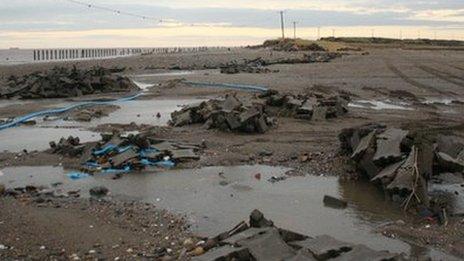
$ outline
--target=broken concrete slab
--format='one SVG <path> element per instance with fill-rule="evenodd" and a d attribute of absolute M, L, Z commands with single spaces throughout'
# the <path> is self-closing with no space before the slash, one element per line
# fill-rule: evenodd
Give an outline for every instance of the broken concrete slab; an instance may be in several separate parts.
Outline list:
<path fill-rule="evenodd" d="M 254 228 L 258 228 L 269 227 L 273 226 L 273 222 L 270 220 L 268 220 L 265 218 L 263 213 L 256 209 L 252 211 L 251 215 L 250 213 L 249 223 L 250 221 L 250 226 Z"/>
<path fill-rule="evenodd" d="M 429 188 L 429 193 L 445 193 L 446 197 L 450 201 L 448 202 L 451 215 L 456 216 L 464 217 L 464 187 L 460 184 L 434 184 L 432 183 Z"/>
<path fill-rule="evenodd" d="M 385 168 L 377 175 L 373 178 L 370 180 L 373 182 L 380 182 L 383 184 L 389 184 L 395 177 L 397 173 L 397 171 L 405 162 L 405 160 L 398 162 L 390 165 Z"/>
<path fill-rule="evenodd" d="M 252 227 L 240 233 L 234 235 L 222 241 L 224 243 L 230 244 L 231 245 L 235 245 L 240 241 L 248 239 L 264 233 L 270 230 L 272 228 L 267 227 L 261 228 L 254 228 Z"/>
<path fill-rule="evenodd" d="M 439 135 L 437 138 L 437 151 L 440 152 L 444 153 L 452 157 L 453 158 L 457 158 L 460 152 L 464 151 L 464 141 L 460 138 L 455 136 L 451 136 Z"/>
<path fill-rule="evenodd" d="M 351 157 L 353 160 L 357 160 L 360 159 L 369 148 L 374 145 L 373 144 L 375 139 L 375 131 L 372 131 L 366 136 L 362 138 L 361 139 L 355 149 Z"/>
<path fill-rule="evenodd" d="M 177 150 L 172 150 L 171 152 L 172 154 L 172 158 L 176 161 L 181 162 L 191 160 L 197 160 L 201 157 L 195 153 L 193 149 L 179 149 Z"/>
<path fill-rule="evenodd" d="M 328 107 L 323 106 L 319 106 L 315 108 L 314 109 L 312 119 L 314 121 L 323 121 L 327 119 L 327 115 Z"/>
<path fill-rule="evenodd" d="M 434 179 L 435 183 L 444 184 L 464 184 L 464 178 L 463 173 L 441 173 L 441 174 L 434 176 L 433 181 Z"/>
<path fill-rule="evenodd" d="M 270 228 L 267 232 L 258 235 L 254 237 L 237 242 L 238 245 L 248 248 L 251 255 L 255 260 L 280 261 L 292 257 L 296 254 L 296 251 L 289 246 L 282 240 L 278 231 L 276 228 Z"/>
<path fill-rule="evenodd" d="M 437 152 L 437 158 L 438 164 L 441 170 L 444 171 L 456 172 L 460 172 L 464 171 L 464 162 L 462 162 L 443 152 Z"/>
<path fill-rule="evenodd" d="M 221 247 L 217 248 L 212 249 L 214 250 L 209 251 L 203 255 L 191 258 L 192 261 L 200 261 L 223 260 L 251 260 L 251 257 L 246 247 L 236 247 L 228 245 L 226 245 Z"/>
<path fill-rule="evenodd" d="M 401 145 L 404 140 L 407 136 L 409 132 L 404 130 L 393 128 L 389 128 L 382 133 L 377 136 L 377 149 L 373 159 L 376 164 L 380 166 L 384 166 L 390 163 L 395 162 L 401 159 L 403 155 L 401 151 Z"/>
<path fill-rule="evenodd" d="M 374 163 L 373 158 L 375 154 L 375 150 L 373 147 L 369 147 L 364 153 L 360 160 L 358 162 L 358 169 L 370 179 L 371 179 L 377 175 L 380 171 L 379 167 Z"/>
<path fill-rule="evenodd" d="M 287 261 L 315 261 L 317 260 L 310 252 L 305 249 L 302 249 L 298 251 L 296 255 L 290 258 L 284 260 Z"/>
<path fill-rule="evenodd" d="M 403 165 L 398 168 L 397 173 L 395 177 L 391 183 L 387 186 L 387 189 L 392 190 L 403 190 L 412 191 L 414 185 L 415 177 L 415 160 L 416 154 L 415 150 L 413 150 L 405 161 Z"/>
<path fill-rule="evenodd" d="M 374 261 L 397 260 L 403 260 L 403 258 L 399 255 L 391 253 L 387 251 L 376 251 L 366 246 L 362 245 L 355 245 L 351 251 L 341 253 L 341 255 L 331 260 L 338 261 L 358 261 L 365 260 Z"/>
<path fill-rule="evenodd" d="M 324 260 L 336 257 L 342 253 L 347 252 L 352 250 L 354 246 L 352 244 L 343 242 L 336 239 L 330 236 L 326 235 L 323 235 L 308 239 L 302 241 L 291 242 L 290 245 L 303 249 L 307 249 L 310 252 L 319 260 Z"/>

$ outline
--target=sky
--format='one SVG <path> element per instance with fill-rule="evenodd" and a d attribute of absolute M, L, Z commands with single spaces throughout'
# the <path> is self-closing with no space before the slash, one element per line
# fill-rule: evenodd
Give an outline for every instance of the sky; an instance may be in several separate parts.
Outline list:
<path fill-rule="evenodd" d="M 284 10 L 285 30 L 286 36 L 294 37 L 293 22 L 296 22 L 296 37 L 312 39 L 318 38 L 318 27 L 322 36 L 351 36 L 409 38 L 454 39 L 464 40 L 464 0 L 267 0 L 82 0 L 76 1 L 91 4 L 91 8 L 87 5 L 77 3 L 73 0 L 0 0 L 0 48 L 18 47 L 23 48 L 84 47 L 153 47 L 176 46 L 231 46 L 257 44 L 264 40 L 281 36 L 279 11 Z M 125 13 L 135 14 L 136 16 L 126 15 Z M 110 10 L 119 10 L 119 13 Z"/>

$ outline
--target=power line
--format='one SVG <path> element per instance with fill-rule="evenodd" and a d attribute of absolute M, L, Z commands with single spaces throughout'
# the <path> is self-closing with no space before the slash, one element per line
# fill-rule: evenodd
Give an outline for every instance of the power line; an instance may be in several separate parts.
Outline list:
<path fill-rule="evenodd" d="M 115 14 L 129 16 L 142 19 L 143 20 L 149 20 L 154 21 L 158 23 L 169 22 L 173 22 L 173 20 L 165 20 L 149 16 L 123 11 L 122 11 L 118 9 L 114 9 L 107 7 L 93 4 L 76 0 L 64 0 L 66 1 L 75 4 L 95 9 L 113 13 Z"/>

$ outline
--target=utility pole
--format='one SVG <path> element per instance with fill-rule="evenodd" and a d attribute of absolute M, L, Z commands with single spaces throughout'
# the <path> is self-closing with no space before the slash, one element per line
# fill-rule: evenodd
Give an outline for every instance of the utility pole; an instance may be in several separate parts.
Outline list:
<path fill-rule="evenodd" d="M 374 38 L 375 34 L 375 29 L 371 29 L 371 37 Z"/>
<path fill-rule="evenodd" d="M 319 26 L 317 29 L 317 40 L 320 40 L 320 32 L 321 28 Z"/>
<path fill-rule="evenodd" d="M 293 22 L 294 32 L 294 39 L 298 38 L 296 36 L 296 26 L 297 22 L 295 21 Z"/>
<path fill-rule="evenodd" d="M 335 38 L 335 29 L 332 29 L 332 37 Z"/>
<path fill-rule="evenodd" d="M 285 35 L 284 20 L 284 11 L 280 11 L 281 22 L 282 38 L 283 39 L 285 39 Z"/>

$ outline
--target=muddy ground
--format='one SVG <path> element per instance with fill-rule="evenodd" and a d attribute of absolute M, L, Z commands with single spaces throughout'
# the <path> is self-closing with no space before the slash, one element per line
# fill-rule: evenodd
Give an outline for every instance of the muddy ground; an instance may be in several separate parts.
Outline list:
<path fill-rule="evenodd" d="M 230 75 L 220 74 L 216 68 L 221 64 L 240 59 L 295 57 L 302 53 L 288 53 L 265 50 L 234 49 L 230 51 L 219 51 L 202 54 L 164 54 L 96 61 L 6 66 L 0 67 L 0 79 L 6 79 L 10 74 L 19 75 L 37 70 L 46 70 L 56 65 L 70 66 L 74 64 L 81 68 L 99 65 L 106 67 L 127 67 L 124 73 L 146 87 L 153 85 L 141 99 L 145 102 L 159 103 L 165 100 L 194 100 L 212 98 L 237 92 L 223 89 L 193 87 L 182 83 L 173 85 L 169 80 L 180 79 L 197 82 L 230 83 L 264 86 L 283 92 L 303 94 L 314 90 L 329 94 L 343 93 L 351 96 L 352 102 L 349 113 L 343 117 L 317 122 L 278 116 L 278 125 L 264 134 L 238 134 L 206 129 L 200 125 L 177 128 L 169 127 L 164 124 L 150 124 L 150 115 L 155 123 L 157 110 L 145 111 L 120 125 L 103 123 L 97 126 L 81 124 L 64 127 L 58 123 L 45 124 L 39 123 L 34 127 L 44 129 L 83 129 L 97 132 L 123 128 L 128 131 L 154 128 L 158 138 L 194 143 L 206 142 L 206 149 L 202 151 L 200 160 L 182 164 L 180 168 L 198 168 L 207 166 L 266 165 L 292 167 L 297 175 L 315 175 L 352 177 L 352 170 L 346 166 L 347 159 L 338 155 L 339 142 L 338 135 L 342 129 L 372 122 L 380 122 L 390 126 L 421 130 L 425 128 L 464 136 L 463 114 L 464 108 L 464 52 L 387 49 L 369 49 L 369 55 L 363 55 L 359 52 L 349 53 L 328 63 L 271 65 L 271 73 L 254 74 L 244 73 Z M 79 237 L 73 237 L 79 224 L 87 225 L 94 222 L 101 222 L 88 205 L 96 204 L 108 210 L 114 206 L 84 201 L 62 203 L 61 208 L 43 207 L 9 199 L 1 199 L 0 232 L 9 235 L 3 245 L 15 245 L 18 251 L 6 253 L 7 258 L 30 256 L 43 257 L 40 251 L 41 244 L 57 252 L 61 247 L 67 251 L 60 256 L 68 256 L 76 253 L 81 257 L 95 245 L 91 239 L 100 237 L 103 246 L 120 245 L 113 234 L 120 235 L 127 244 L 116 253 L 104 248 L 96 251 L 107 257 L 128 258 L 126 249 L 139 247 L 147 236 L 139 231 L 127 233 L 127 220 L 95 227 L 103 231 L 80 232 Z M 421 231 L 422 225 L 399 222 L 395 228 L 390 228 L 389 237 L 393 234 L 424 247 L 432 246 L 447 253 L 463 257 L 460 247 L 464 241 L 462 234 L 439 232 L 444 229 L 432 223 L 437 235 L 444 236 L 447 240 L 422 240 L 430 235 Z M 0 153 L 0 169 L 13 166 L 75 166 L 78 162 L 49 153 L 17 150 Z M 22 101 L 0 100 L 0 118 L 16 116 L 65 103 L 71 100 Z M 74 224 L 68 231 L 62 223 L 48 222 L 48 217 Z M 158 246 L 159 237 L 147 239 L 151 245 Z M 73 99 L 74 100 L 102 98 L 98 95 Z M 13 132 L 1 139 L 15 139 Z M 15 235 L 25 235 L 21 239 L 14 242 Z M 462 225 L 461 220 L 453 220 L 453 224 Z M 42 234 L 41 238 L 34 238 L 32 234 Z M 78 242 L 74 238 L 90 238 Z M 165 71 L 170 68 L 183 70 Z M 184 238 L 183 233 L 179 232 L 179 238 Z M 0 151 L 8 150 L 0 145 Z"/>

